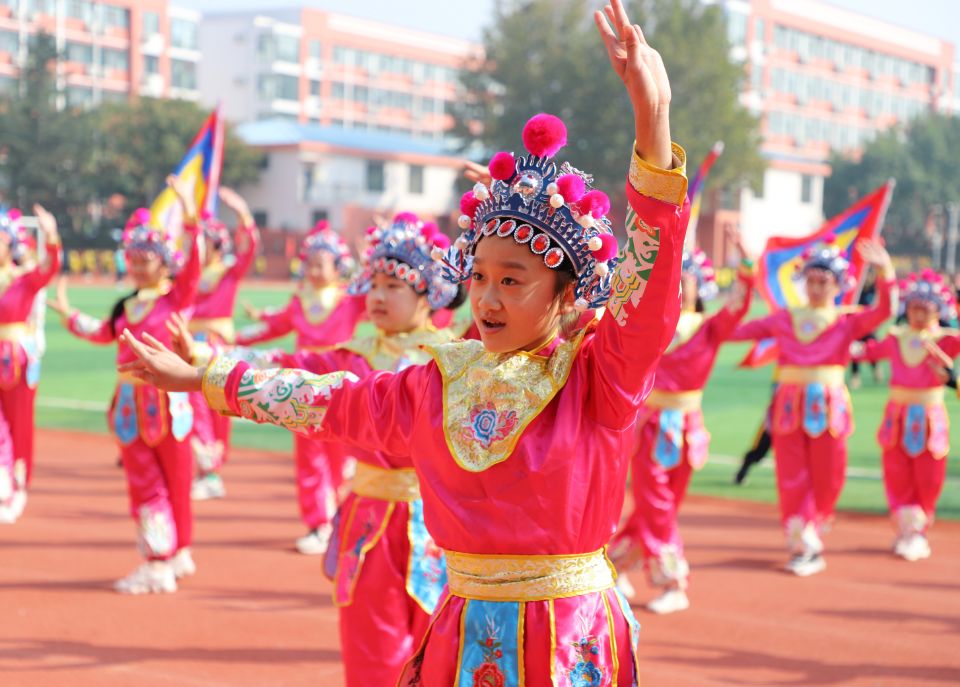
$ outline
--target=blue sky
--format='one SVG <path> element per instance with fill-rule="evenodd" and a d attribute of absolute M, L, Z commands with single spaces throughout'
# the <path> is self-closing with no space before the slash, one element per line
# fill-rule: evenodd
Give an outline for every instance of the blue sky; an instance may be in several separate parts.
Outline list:
<path fill-rule="evenodd" d="M 494 0 L 352 0 L 192 0 L 181 4 L 204 11 L 219 11 L 259 9 L 275 6 L 310 6 L 364 17 L 381 19 L 387 22 L 463 38 L 479 39 L 481 30 L 493 10 Z M 908 28 L 949 40 L 960 46 L 960 4 L 955 0 L 826 0 L 833 4 Z"/>

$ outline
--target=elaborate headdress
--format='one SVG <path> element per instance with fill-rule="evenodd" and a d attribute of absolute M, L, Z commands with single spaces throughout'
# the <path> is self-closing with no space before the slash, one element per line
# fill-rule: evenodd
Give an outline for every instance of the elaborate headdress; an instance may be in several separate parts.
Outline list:
<path fill-rule="evenodd" d="M 232 240 L 227 226 L 208 210 L 204 209 L 201 214 L 201 226 L 203 230 L 204 237 L 220 250 L 223 253 L 229 253 L 232 249 Z"/>
<path fill-rule="evenodd" d="M 354 263 L 347 245 L 340 234 L 329 228 L 327 220 L 319 220 L 303 240 L 299 256 L 304 262 L 308 260 L 310 256 L 322 252 L 328 252 L 334 257 L 336 267 L 342 276 L 347 276 L 353 269 Z"/>
<path fill-rule="evenodd" d="M 8 245 L 11 257 L 17 263 L 23 258 L 29 247 L 30 240 L 27 232 L 21 221 L 22 213 L 18 208 L 5 209 L 0 207 L 0 239 Z"/>
<path fill-rule="evenodd" d="M 719 291 L 712 263 L 705 252 L 696 247 L 693 251 L 683 251 L 682 272 L 692 275 L 696 280 L 698 297 L 703 301 L 708 301 L 715 297 Z"/>
<path fill-rule="evenodd" d="M 842 249 L 836 242 L 835 235 L 828 234 L 823 237 L 822 241 L 804 252 L 803 257 L 802 273 L 812 269 L 817 269 L 829 272 L 834 275 L 842 292 L 850 287 L 847 277 L 850 264 Z"/>
<path fill-rule="evenodd" d="M 606 302 L 610 294 L 612 273 L 617 263 L 617 243 L 606 215 L 610 208 L 609 198 L 601 191 L 591 189 L 592 177 L 565 162 L 559 165 L 550 159 L 567 143 L 566 127 L 558 117 L 541 113 L 530 119 L 523 129 L 522 140 L 530 155 L 516 157 L 510 152 L 497 152 L 488 164 L 493 187 L 479 183 L 461 198 L 459 225 L 463 232 L 451 248 L 434 251 L 434 258 L 442 263 L 444 276 L 453 283 L 465 282 L 472 273 L 472 256 L 477 243 L 485 236 L 512 237 L 518 244 L 526 244 L 534 254 L 541 255 L 547 268 L 556 269 L 568 261 L 576 278 L 574 292 L 577 309 L 598 308 Z"/>
<path fill-rule="evenodd" d="M 939 319 L 950 321 L 956 317 L 956 299 L 952 289 L 944 280 L 943 276 L 928 268 L 919 273 L 912 273 L 899 283 L 901 308 L 904 313 L 909 302 L 918 301 L 934 304 L 938 312 Z"/>
<path fill-rule="evenodd" d="M 391 225 L 384 228 L 371 227 L 367 233 L 368 248 L 364 257 L 364 271 L 350 284 L 349 291 L 355 294 L 363 294 L 369 290 L 372 276 L 376 273 L 384 273 L 406 282 L 419 294 L 425 294 L 431 309 L 436 310 L 449 306 L 458 296 L 458 286 L 444 278 L 440 265 L 434 263 L 431 257 L 432 250 L 444 251 L 450 247 L 450 240 L 433 222 L 422 222 L 413 213 L 400 213 L 395 216 Z"/>
<path fill-rule="evenodd" d="M 152 225 L 152 218 L 149 208 L 138 208 L 130 217 L 125 226 L 122 236 L 122 243 L 125 252 L 128 256 L 139 255 L 147 257 L 156 256 L 160 258 L 168 268 L 173 269 L 179 265 L 181 256 L 174 244 L 172 236 L 167 232 Z"/>

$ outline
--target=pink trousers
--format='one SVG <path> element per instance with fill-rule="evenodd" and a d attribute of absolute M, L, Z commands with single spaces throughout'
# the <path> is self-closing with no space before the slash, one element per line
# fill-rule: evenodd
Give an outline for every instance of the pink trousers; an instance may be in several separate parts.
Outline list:
<path fill-rule="evenodd" d="M 349 455 L 340 448 L 329 443 L 314 441 L 297 434 L 294 437 L 294 447 L 298 501 L 302 520 L 309 530 L 313 530 L 332 521 L 337 509 L 338 501 L 338 490 L 344 481 L 343 472 Z"/>
<path fill-rule="evenodd" d="M 775 457 L 776 478 L 782 522 L 786 525 L 793 520 L 819 528 L 831 521 L 844 484 L 847 459 L 846 438 L 835 438 L 827 431 L 817 437 L 811 437 L 801 429 L 786 433 L 775 433 L 772 440 Z"/>
<path fill-rule="evenodd" d="M 899 529 L 912 529 L 921 533 L 925 532 L 934 517 L 936 504 L 945 482 L 947 467 L 947 458 L 936 458 L 927 450 L 915 457 L 910 457 L 900 446 L 883 450 L 883 471 L 884 483 L 890 511 Z M 915 512 L 919 508 L 923 516 Z"/>
<path fill-rule="evenodd" d="M 229 447 L 231 425 L 230 419 L 212 410 L 205 400 L 201 392 L 191 392 L 189 396 L 194 418 L 192 432 L 189 440 L 197 470 L 199 476 L 218 472 L 227 459 Z"/>
<path fill-rule="evenodd" d="M 9 441 L 7 450 L 0 450 L 0 469 L 8 470 L 12 472 L 16 463 L 21 460 L 25 468 L 25 486 L 29 485 L 32 476 L 33 460 L 35 388 L 31 388 L 26 384 L 25 374 L 16 383 L 11 389 L 0 389 L 0 419 L 6 426 Z"/>

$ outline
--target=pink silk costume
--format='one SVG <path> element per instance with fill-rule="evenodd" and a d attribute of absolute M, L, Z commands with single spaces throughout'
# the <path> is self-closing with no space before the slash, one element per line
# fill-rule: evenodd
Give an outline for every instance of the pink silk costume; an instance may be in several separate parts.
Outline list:
<path fill-rule="evenodd" d="M 205 266 L 202 271 L 193 316 L 189 323 L 190 330 L 197 341 L 207 341 L 215 346 L 234 343 L 236 337 L 233 319 L 236 298 L 240 283 L 253 264 L 259 243 L 258 231 L 254 225 L 246 226 L 241 224 L 236 231 L 236 253 L 232 265 L 221 261 Z M 227 458 L 230 436 L 230 419 L 212 412 L 200 393 L 194 392 L 189 395 L 194 414 L 194 423 L 190 442 L 199 475 L 218 471 Z"/>
<path fill-rule="evenodd" d="M 788 309 L 742 324 L 734 331 L 729 340 L 738 341 L 775 338 L 778 348 L 777 387 L 773 397 L 770 430 L 772 435 L 781 517 L 791 550 L 802 554 L 801 533 L 810 526 L 817 530 L 830 522 L 845 480 L 847 438 L 853 431 L 852 403 L 844 380 L 844 369 L 851 359 L 850 344 L 876 329 L 890 316 L 892 280 L 880 276 L 877 280 L 877 302 L 871 308 L 852 313 L 843 312 L 833 307 L 820 309 L 802 308 Z"/>
<path fill-rule="evenodd" d="M 638 439 L 631 466 L 634 509 L 626 518 L 611 547 L 618 567 L 625 571 L 641 559 L 654 585 L 685 584 L 688 571 L 677 519 L 693 471 L 701 468 L 707 462 L 710 436 L 705 426 L 701 409 L 703 390 L 714 366 L 720 347 L 749 310 L 753 281 L 752 265 L 741 265 L 738 275 L 744 294 L 735 307 L 725 306 L 709 317 L 693 312 L 682 312 L 675 337 L 658 364 L 653 391 L 643 404 L 637 423 Z"/>
<path fill-rule="evenodd" d="M 918 331 L 905 326 L 893 328 L 883 340 L 867 342 L 862 358 L 872 362 L 888 359 L 891 367 L 890 395 L 877 436 L 882 452 L 885 489 L 891 514 L 896 528 L 901 535 L 926 532 L 934 517 L 936 504 L 946 479 L 947 457 L 949 450 L 949 419 L 944 400 L 944 386 L 928 364 L 929 356 L 923 345 L 924 339 L 934 341 L 951 359 L 960 355 L 960 332 L 936 327 L 930 330 Z"/>
<path fill-rule="evenodd" d="M 25 270 L 13 265 L 0 272 L 0 482 L 0 503 L 11 496 L 15 489 L 26 489 L 32 477 L 34 428 L 34 410 L 36 390 L 39 379 L 39 358 L 29 320 L 36 296 L 60 270 L 62 255 L 60 241 L 46 243 L 46 261 Z"/>
<path fill-rule="evenodd" d="M 120 375 L 108 415 L 109 427 L 118 440 L 127 481 L 131 514 L 138 528 L 138 547 L 147 560 L 166 560 L 192 542 L 192 516 L 190 494 L 192 475 L 192 453 L 187 439 L 192 428 L 193 414 L 187 393 L 168 393 L 133 377 Z M 75 311 L 66 320 L 67 329 L 76 336 L 96 344 L 106 344 L 116 341 L 126 327 L 139 339 L 147 332 L 170 348 L 172 337 L 166 325 L 173 312 L 188 316 L 194 302 L 201 274 L 199 233 L 196 227 L 186 227 L 191 243 L 188 259 L 172 283 L 167 281 L 158 289 L 141 290 L 125 302 L 123 310 L 115 324 L 108 319 L 100 320 Z M 136 355 L 125 343 L 118 341 L 117 365 L 136 359 Z"/>
<path fill-rule="evenodd" d="M 613 570 L 603 552 L 619 521 L 634 423 L 641 402 L 652 388 L 657 361 L 673 335 L 679 313 L 679 280 L 687 215 L 682 211 L 687 187 L 683 171 L 652 168 L 634 154 L 628 185 L 627 242 L 616 270 L 606 316 L 571 341 L 557 339 L 536 353 L 492 354 L 475 340 L 429 348 L 435 361 L 396 373 L 377 372 L 359 381 L 347 372 L 318 376 L 295 370 L 254 371 L 244 363 L 215 359 L 204 376 L 204 394 L 214 408 L 331 440 L 348 441 L 366 449 L 411 457 L 420 482 L 427 528 L 447 556 L 449 590 L 434 614 L 423 644 L 406 666 L 400 684 L 439 686 L 478 684 L 537 687 L 561 684 L 628 687 L 637 684 L 636 648 L 639 628 L 624 598 L 615 591 Z"/>
<path fill-rule="evenodd" d="M 336 286 L 316 291 L 304 282 L 282 310 L 264 312 L 259 322 L 242 329 L 237 333 L 236 343 L 242 347 L 282 337 L 296 331 L 295 349 L 298 354 L 306 352 L 323 352 L 353 338 L 358 322 L 366 316 L 365 297 L 347 295 L 342 287 Z M 337 493 L 344 481 L 344 469 L 352 454 L 338 446 L 295 433 L 294 448 L 298 501 L 301 518 L 309 531 L 331 523 L 337 509 Z"/>

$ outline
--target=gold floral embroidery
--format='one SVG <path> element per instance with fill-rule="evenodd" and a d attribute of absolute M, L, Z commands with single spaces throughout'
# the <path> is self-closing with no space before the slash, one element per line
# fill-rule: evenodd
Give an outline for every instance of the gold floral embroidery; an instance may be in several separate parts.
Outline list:
<path fill-rule="evenodd" d="M 154 288 L 139 290 L 135 296 L 127 299 L 124 303 L 124 310 L 128 323 L 135 325 L 145 320 L 160 297 L 164 296 L 171 291 L 173 285 L 170 281 L 164 280 L 158 287 Z"/>
<path fill-rule="evenodd" d="M 923 342 L 928 341 L 936 342 L 948 334 L 956 334 L 956 331 L 943 329 L 917 331 L 909 327 L 891 327 L 890 333 L 896 337 L 900 348 L 900 355 L 908 367 L 915 367 L 923 363 L 928 354 Z"/>
<path fill-rule="evenodd" d="M 480 341 L 466 341 L 426 347 L 436 362 L 443 378 L 444 433 L 451 455 L 460 467 L 471 472 L 481 472 L 505 460 L 510 456 L 523 432 L 553 398 L 566 381 L 583 338 L 582 333 L 573 340 L 561 343 L 549 357 L 522 352 L 506 354 L 489 353 Z"/>
<path fill-rule="evenodd" d="M 689 341 L 699 330 L 703 323 L 704 317 L 702 313 L 683 311 L 680 316 L 675 334 L 665 353 L 668 354 Z"/>
<path fill-rule="evenodd" d="M 230 374 L 238 362 L 228 357 L 216 357 L 208 366 L 202 378 L 201 388 L 206 401 L 213 410 L 222 413 L 231 413 L 230 408 L 226 398 L 225 387 Z"/>
<path fill-rule="evenodd" d="M 451 342 L 455 336 L 448 330 L 438 330 L 431 327 L 413 332 L 390 335 L 380 333 L 376 336 L 355 339 L 343 345 L 344 349 L 360 355 L 367 360 L 372 369 L 399 371 L 411 365 L 418 365 L 426 363 L 431 359 L 431 355 L 420 347 L 430 345 L 439 345 Z"/>
<path fill-rule="evenodd" d="M 825 330 L 836 322 L 841 313 L 834 307 L 812 308 L 803 307 L 790 310 L 795 337 L 802 343 L 807 344 L 819 337 Z"/>
<path fill-rule="evenodd" d="M 198 287 L 199 294 L 208 294 L 215 290 L 218 285 L 229 268 L 224 262 L 218 260 L 209 264 L 203 269 Z"/>
<path fill-rule="evenodd" d="M 687 186 L 687 179 L 685 174 L 686 154 L 682 147 L 672 142 L 672 151 L 674 155 L 674 169 L 668 170 L 659 168 L 641 159 L 634 148 L 631 158 L 631 163 L 629 171 L 629 181 L 632 187 L 639 193 L 648 197 L 681 206 L 686 196 Z"/>
<path fill-rule="evenodd" d="M 343 296 L 343 290 L 338 286 L 325 287 L 319 290 L 315 290 L 304 286 L 299 291 L 299 296 L 303 312 L 306 319 L 310 324 L 315 325 L 321 324 L 328 318 Z"/>

